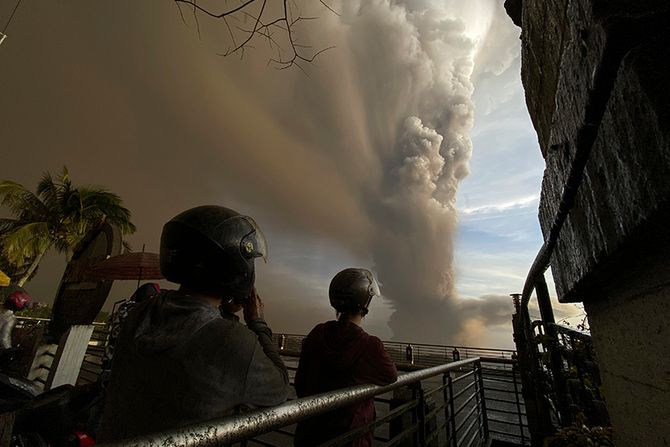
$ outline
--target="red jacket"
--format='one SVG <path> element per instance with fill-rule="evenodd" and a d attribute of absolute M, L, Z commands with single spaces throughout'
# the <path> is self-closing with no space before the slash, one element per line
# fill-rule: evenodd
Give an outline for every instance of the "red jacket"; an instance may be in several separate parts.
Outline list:
<path fill-rule="evenodd" d="M 369 335 L 355 323 L 330 321 L 316 326 L 304 340 L 299 364 L 295 379 L 295 387 L 298 398 L 354 385 L 363 384 L 387 385 L 397 380 L 397 371 L 379 338 Z M 296 429 L 295 442 L 296 447 L 317 445 L 354 428 L 364 425 L 374 420 L 375 411 L 373 398 L 364 401 L 299 423 Z M 352 447 L 367 447 L 372 445 L 372 433 L 368 433 L 352 443 Z"/>

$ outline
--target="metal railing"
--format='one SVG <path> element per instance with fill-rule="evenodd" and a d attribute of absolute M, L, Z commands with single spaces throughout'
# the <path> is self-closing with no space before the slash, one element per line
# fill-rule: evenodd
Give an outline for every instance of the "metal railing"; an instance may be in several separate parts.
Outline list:
<path fill-rule="evenodd" d="M 553 402 L 557 403 L 552 409 L 557 421 L 572 421 L 578 413 L 582 413 L 586 422 L 593 426 L 610 426 L 610 421 L 604 398 L 600 390 L 602 385 L 598 364 L 596 359 L 591 337 L 588 333 L 580 332 L 568 327 L 552 323 L 547 324 L 541 321 L 534 321 L 532 325 L 535 336 L 535 340 L 542 355 L 550 357 L 555 356 L 559 359 L 558 370 L 550 364 L 544 364 L 543 368 L 547 377 L 547 388 Z"/>
<path fill-rule="evenodd" d="M 522 393 L 520 377 L 516 361 L 486 358 L 482 358 L 481 361 L 483 365 L 482 372 L 489 430 L 492 439 L 497 439 L 524 446 L 529 445 L 529 436 L 528 423 Z M 500 362 L 507 366 L 503 369 L 499 368 Z"/>
<path fill-rule="evenodd" d="M 420 367 L 433 366 L 463 359 L 479 357 L 512 359 L 517 351 L 505 349 L 473 347 L 452 345 L 442 345 L 411 343 L 405 342 L 384 341 L 383 343 L 392 360 L 398 364 L 413 365 Z M 274 334 L 273 337 L 279 348 L 282 355 L 292 356 L 299 356 L 305 336 L 296 334 Z"/>
<path fill-rule="evenodd" d="M 385 424 L 393 425 L 386 436 L 376 436 L 375 440 L 385 446 L 407 445 L 420 446 L 445 445 L 450 447 L 486 445 L 489 436 L 487 414 L 480 358 L 472 358 L 412 372 L 401 375 L 395 383 L 387 386 L 361 385 L 290 401 L 276 407 L 254 411 L 240 415 L 110 444 L 116 446 L 204 446 L 227 445 L 242 441 L 266 446 L 286 445 L 285 441 L 275 445 L 271 440 L 259 439 L 260 435 L 277 433 L 291 436 L 290 425 L 308 418 L 367 399 L 391 394 L 395 396 L 404 395 L 405 399 L 387 399 L 394 407 L 374 421 L 339 436 L 321 445 L 334 447 L 347 444 L 361 435 Z M 408 414 L 409 423 L 403 423 L 403 419 Z"/>
<path fill-rule="evenodd" d="M 474 444 L 485 431 L 494 438 L 526 445 L 529 438 L 527 423 L 514 351 L 458 346 L 447 346 L 385 342 L 385 346 L 401 370 L 411 370 L 421 374 L 413 385 L 403 385 L 412 375 L 403 375 L 402 380 L 391 386 L 393 391 L 382 391 L 374 398 L 379 418 L 374 422 L 327 445 L 342 445 L 366 431 L 374 431 L 376 445 L 446 445 L 450 447 Z M 95 327 L 77 383 L 82 384 L 94 382 L 99 377 L 104 349 L 108 336 L 107 325 L 98 322 Z M 246 441 L 248 445 L 274 446 L 293 445 L 293 427 L 283 427 Z M 292 334 L 275 334 L 274 338 L 286 360 L 293 363 L 299 355 L 304 336 Z M 447 372 L 426 373 L 427 369 L 416 371 L 422 367 L 433 366 L 437 363 L 442 367 L 449 366 Z M 25 319 L 24 324 L 45 324 L 47 319 Z M 471 371 L 463 372 L 459 365 L 473 365 Z M 295 371 L 295 366 L 288 365 L 292 375 Z M 486 356 L 473 356 L 477 353 L 490 355 Z M 446 366 L 454 357 L 457 361 Z M 475 431 L 480 434 L 479 438 L 474 436 Z M 461 356 L 466 358 L 458 361 Z"/>

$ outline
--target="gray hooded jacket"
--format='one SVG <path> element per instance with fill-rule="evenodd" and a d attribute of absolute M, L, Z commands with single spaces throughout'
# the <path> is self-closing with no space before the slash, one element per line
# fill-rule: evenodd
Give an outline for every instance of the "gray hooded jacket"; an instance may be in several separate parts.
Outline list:
<path fill-rule="evenodd" d="M 263 320 L 252 320 L 245 328 L 233 314 L 223 314 L 208 304 L 175 291 L 165 291 L 158 296 L 138 305 L 131 311 L 123 325 L 113 361 L 111 378 L 99 441 L 112 441 L 165 430 L 231 414 L 242 406 L 273 406 L 285 401 L 288 393 L 288 373 L 271 338 L 271 330 Z"/>

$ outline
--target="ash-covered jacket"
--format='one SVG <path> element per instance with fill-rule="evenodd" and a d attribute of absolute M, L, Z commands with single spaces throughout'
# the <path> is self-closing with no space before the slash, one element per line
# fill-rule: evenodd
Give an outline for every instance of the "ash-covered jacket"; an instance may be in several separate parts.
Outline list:
<path fill-rule="evenodd" d="M 232 414 L 241 407 L 272 406 L 285 402 L 288 392 L 288 373 L 271 339 L 271 330 L 263 320 L 254 320 L 246 326 L 233 314 L 221 314 L 219 310 L 199 300 L 175 291 L 164 291 L 158 296 L 135 306 L 124 322 L 113 359 L 111 379 L 108 387 L 100 441 L 112 441 L 161 431 Z"/>
<path fill-rule="evenodd" d="M 303 397 L 354 385 L 363 384 L 387 385 L 394 382 L 397 378 L 396 368 L 379 338 L 368 334 L 359 326 L 350 322 L 329 321 L 316 326 L 304 340 L 297 372 L 295 378 L 295 389 L 298 397 Z M 368 399 L 362 402 L 301 422 L 297 425 L 294 444 L 298 447 L 315 446 L 349 430 L 367 424 L 375 419 L 374 399 Z M 351 443 L 355 447 L 366 447 L 372 445 L 372 433 L 368 433 Z"/>

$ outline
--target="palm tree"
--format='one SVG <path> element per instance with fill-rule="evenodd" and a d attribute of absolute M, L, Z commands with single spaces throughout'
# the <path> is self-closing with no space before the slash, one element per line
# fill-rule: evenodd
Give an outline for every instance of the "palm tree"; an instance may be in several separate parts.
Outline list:
<path fill-rule="evenodd" d="M 9 180 L 0 181 L 0 204 L 9 208 L 15 218 L 0 218 L 0 239 L 2 253 L 10 263 L 16 266 L 31 263 L 28 269 L 16 283 L 21 286 L 27 281 L 36 269 L 45 253 L 52 248 L 65 253 L 68 262 L 75 247 L 89 231 L 106 221 L 119 227 L 123 234 L 132 234 L 136 228 L 130 221 L 131 212 L 122 205 L 122 201 L 119 196 L 101 187 L 74 187 L 66 166 L 54 180 L 48 172 L 44 174 L 37 187 L 36 195 L 20 184 Z"/>

